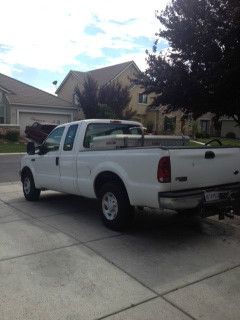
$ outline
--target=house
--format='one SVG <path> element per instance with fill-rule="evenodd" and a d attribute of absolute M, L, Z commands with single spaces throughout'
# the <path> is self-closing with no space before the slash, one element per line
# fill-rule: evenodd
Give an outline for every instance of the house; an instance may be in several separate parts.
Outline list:
<path fill-rule="evenodd" d="M 133 119 L 141 122 L 148 130 L 156 133 L 171 134 L 180 134 L 183 132 L 188 135 L 191 130 L 190 122 L 183 118 L 183 113 L 179 111 L 173 112 L 166 114 L 164 107 L 149 107 L 156 95 L 152 93 L 148 95 L 144 93 L 145 89 L 139 85 L 133 85 L 132 81 L 141 71 L 133 60 L 126 62 L 93 70 L 87 72 L 75 71 L 71 70 L 56 90 L 58 97 L 62 98 L 74 104 L 74 96 L 75 88 L 77 87 L 81 90 L 84 82 L 87 76 L 91 76 L 97 82 L 99 86 L 106 85 L 113 81 L 117 81 L 124 86 L 128 86 L 130 90 L 131 98 L 128 108 L 135 112 Z M 80 119 L 83 116 L 80 111 L 79 115 Z"/>
<path fill-rule="evenodd" d="M 20 135 L 24 135 L 25 126 L 30 125 L 34 122 L 49 123 L 57 124 L 72 121 L 76 112 L 76 109 L 73 104 L 58 97 L 29 85 L 0 73 L 0 133 L 4 134 L 9 129 L 20 130 Z"/>
<path fill-rule="evenodd" d="M 76 86 L 81 90 L 83 88 L 83 84 L 87 76 L 91 76 L 98 84 L 100 86 L 106 85 L 113 81 L 117 81 L 123 85 L 129 87 L 131 96 L 131 100 L 128 108 L 136 112 L 133 119 L 141 122 L 150 131 L 160 134 L 186 134 L 191 135 L 192 131 L 192 121 L 191 117 L 185 117 L 182 111 L 177 111 L 166 113 L 166 107 L 162 106 L 150 106 L 156 96 L 155 93 L 147 94 L 144 93 L 145 89 L 139 85 L 133 85 L 132 81 L 141 71 L 133 60 L 122 63 L 85 72 L 70 70 L 62 82 L 56 90 L 56 94 L 61 98 L 74 104 L 74 94 Z M 212 122 L 213 114 L 208 113 L 197 119 L 198 131 L 204 134 L 211 134 L 214 132 L 213 121 Z M 79 110 L 78 118 L 82 118 L 83 114 Z"/>
<path fill-rule="evenodd" d="M 115 81 L 120 83 L 123 86 L 129 87 L 131 96 L 131 100 L 128 108 L 136 112 L 135 118 L 133 119 L 143 122 L 145 125 L 146 119 L 147 107 L 150 103 L 153 95 L 147 95 L 143 94 L 144 89 L 137 85 L 133 85 L 131 80 L 135 78 L 141 72 L 137 65 L 133 61 L 126 62 L 110 66 L 93 70 L 87 72 L 75 71 L 71 70 L 59 86 L 56 91 L 58 97 L 62 98 L 74 104 L 74 93 L 76 86 L 81 90 L 84 82 L 87 76 L 91 76 L 97 82 L 99 86 L 103 86 Z"/>
<path fill-rule="evenodd" d="M 148 107 L 146 112 L 145 119 L 146 126 L 148 130 L 158 134 L 177 135 L 183 134 L 190 135 L 192 131 L 192 119 L 184 115 L 182 111 L 178 110 L 169 112 L 166 111 L 166 106 L 153 106 Z"/>
<path fill-rule="evenodd" d="M 233 118 L 225 117 L 223 117 L 219 120 L 221 120 L 221 137 L 235 138 L 240 139 L 240 128 L 238 124 L 237 126 L 236 120 L 235 122 Z"/>

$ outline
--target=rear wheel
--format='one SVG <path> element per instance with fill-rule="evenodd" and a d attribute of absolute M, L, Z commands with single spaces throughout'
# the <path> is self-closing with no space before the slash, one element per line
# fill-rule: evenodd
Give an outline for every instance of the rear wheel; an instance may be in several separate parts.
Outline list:
<path fill-rule="evenodd" d="M 23 191 L 24 195 L 26 199 L 26 200 L 31 201 L 35 201 L 39 200 L 39 198 L 41 190 L 36 188 L 35 185 L 33 177 L 31 173 L 30 172 L 26 172 L 28 173 L 25 173 L 22 179 Z"/>
<path fill-rule="evenodd" d="M 129 226 L 134 217 L 134 211 L 130 204 L 127 193 L 125 189 L 122 185 L 118 183 L 111 182 L 105 184 L 100 191 L 100 197 L 101 214 L 103 222 L 108 228 L 119 231 L 124 229 Z"/>

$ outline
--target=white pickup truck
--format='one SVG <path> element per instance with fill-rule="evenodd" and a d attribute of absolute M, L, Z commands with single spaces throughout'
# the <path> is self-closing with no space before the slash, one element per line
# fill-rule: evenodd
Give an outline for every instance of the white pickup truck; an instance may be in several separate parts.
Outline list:
<path fill-rule="evenodd" d="M 138 139 L 144 143 L 144 135 L 139 135 L 142 131 L 142 126 L 139 122 L 114 120 L 83 120 L 60 125 L 52 131 L 42 145 L 36 148 L 33 143 L 29 143 L 27 149 L 27 155 L 22 158 L 20 172 L 24 195 L 28 201 L 38 201 L 41 190 L 47 189 L 79 195 L 90 198 L 96 198 L 100 200 L 101 208 L 100 212 L 104 223 L 110 228 L 120 230 L 127 226 L 133 217 L 134 207 L 147 207 L 161 209 L 168 209 L 181 212 L 192 209 L 196 213 L 206 216 L 217 214 L 224 216 L 224 211 L 238 205 L 240 197 L 240 148 L 202 146 L 198 148 L 187 146 L 143 146 L 139 146 L 99 147 L 94 148 L 94 141 L 99 141 L 99 137 L 106 138 L 105 144 L 109 144 L 109 135 L 127 135 L 138 134 Z"/>

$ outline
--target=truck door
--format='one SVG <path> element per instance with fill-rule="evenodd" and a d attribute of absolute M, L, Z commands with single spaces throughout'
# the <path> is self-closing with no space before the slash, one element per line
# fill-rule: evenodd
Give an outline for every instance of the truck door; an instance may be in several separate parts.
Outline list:
<path fill-rule="evenodd" d="M 61 154 L 60 165 L 60 178 L 61 190 L 66 192 L 69 193 L 76 193 L 77 189 L 77 173 L 76 164 L 77 152 L 78 144 L 77 146 L 76 142 L 74 146 L 74 142 L 78 127 L 78 124 L 73 124 L 68 127 L 68 128 L 64 141 L 62 148 Z"/>
<path fill-rule="evenodd" d="M 59 170 L 60 148 L 61 138 L 62 138 L 65 127 L 64 125 L 53 130 L 43 144 L 45 151 L 43 154 L 38 154 L 35 159 L 35 163 L 34 165 L 36 178 L 40 186 L 50 189 L 57 190 L 61 191 L 60 184 L 60 168 Z"/>

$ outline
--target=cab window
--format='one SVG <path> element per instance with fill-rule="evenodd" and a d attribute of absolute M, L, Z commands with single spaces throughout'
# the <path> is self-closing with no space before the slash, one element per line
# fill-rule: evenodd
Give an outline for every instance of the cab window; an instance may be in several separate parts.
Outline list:
<path fill-rule="evenodd" d="M 59 148 L 61 140 L 65 127 L 61 127 L 57 128 L 50 133 L 48 137 L 45 141 L 44 144 L 48 151 L 55 151 L 59 150 Z"/>
<path fill-rule="evenodd" d="M 110 123 L 94 123 L 88 125 L 84 139 L 83 146 L 88 149 L 93 141 L 94 137 L 105 136 L 109 135 L 122 134 L 141 134 L 141 127 L 137 125 L 132 124 Z"/>
<path fill-rule="evenodd" d="M 73 147 L 74 141 L 76 134 L 78 126 L 77 124 L 73 124 L 75 125 L 71 125 L 68 129 L 64 143 L 63 150 L 66 151 L 71 151 Z"/>

